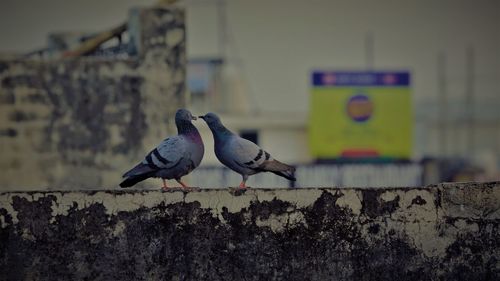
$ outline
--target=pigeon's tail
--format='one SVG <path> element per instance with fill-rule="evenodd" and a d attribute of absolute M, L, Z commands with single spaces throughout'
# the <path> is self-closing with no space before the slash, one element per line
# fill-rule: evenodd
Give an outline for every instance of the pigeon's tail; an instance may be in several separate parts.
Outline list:
<path fill-rule="evenodd" d="M 118 185 L 123 188 L 130 187 L 134 185 L 139 182 L 151 177 L 154 176 L 154 175 L 156 171 L 147 165 L 142 163 L 141 163 L 136 166 L 124 174 L 122 177 L 127 178 Z"/>
<path fill-rule="evenodd" d="M 130 187 L 134 185 L 139 182 L 151 177 L 153 175 L 151 174 L 144 174 L 142 175 L 132 176 L 127 178 L 119 184 L 121 186 L 119 187 L 125 188 Z"/>
<path fill-rule="evenodd" d="M 289 171 L 270 171 L 275 174 L 283 177 L 291 181 L 296 181 L 296 178 L 294 177 L 294 173 Z"/>
<path fill-rule="evenodd" d="M 122 177 L 127 178 L 125 177 L 137 176 L 143 174 L 149 173 L 155 171 L 155 169 L 154 169 L 148 165 L 141 162 L 142 163 L 140 163 L 125 173 Z"/>
<path fill-rule="evenodd" d="M 266 171 L 268 171 L 292 181 L 296 181 L 296 179 L 294 175 L 295 171 L 295 168 L 289 165 L 283 163 L 276 160 L 271 160 L 273 161 L 268 161 L 264 162 L 264 164 L 262 168 Z"/>

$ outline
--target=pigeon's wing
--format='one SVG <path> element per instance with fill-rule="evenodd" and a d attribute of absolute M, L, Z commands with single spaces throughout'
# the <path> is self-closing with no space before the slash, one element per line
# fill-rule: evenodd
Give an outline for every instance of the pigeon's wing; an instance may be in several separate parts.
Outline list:
<path fill-rule="evenodd" d="M 182 138 L 178 136 L 165 139 L 160 145 L 147 154 L 144 160 L 133 168 L 124 174 L 123 177 L 126 178 L 120 185 L 122 187 L 129 187 L 139 182 L 155 175 L 159 170 L 172 168 L 179 164 L 186 150 L 186 145 Z"/>
<path fill-rule="evenodd" d="M 185 153 L 186 149 L 186 144 L 184 140 L 178 136 L 174 136 L 176 137 L 167 138 L 154 149 L 150 152 L 146 156 L 142 163 L 148 165 L 150 168 L 158 170 L 161 169 L 167 169 L 172 168 L 179 164 L 183 157 Z"/>
<path fill-rule="evenodd" d="M 272 158 L 270 154 L 252 142 L 242 138 L 238 137 L 231 143 L 231 150 L 235 164 L 245 168 L 257 171 L 264 171 L 271 172 L 291 180 L 295 181 L 294 172 L 295 172 L 295 168 Z"/>
<path fill-rule="evenodd" d="M 259 146 L 252 142 L 248 140 L 239 137 L 235 137 L 231 143 L 229 148 L 231 155 L 232 160 L 238 165 L 242 167 L 254 170 L 262 170 L 261 168 L 265 161 L 272 159 L 269 153 L 260 148 Z"/>
<path fill-rule="evenodd" d="M 127 177 L 148 174 L 155 172 L 162 169 L 168 169 L 174 167 L 179 163 L 183 156 L 186 150 L 186 145 L 182 138 L 178 136 L 168 138 L 161 142 L 156 148 L 149 152 L 143 161 L 129 171 L 124 174 L 123 177 Z"/>
<path fill-rule="evenodd" d="M 161 169 L 167 169 L 173 167 L 179 163 L 185 150 L 185 145 L 181 138 L 177 136 L 168 138 L 163 141 L 154 149 L 148 153 L 143 161 L 133 168 L 124 174 L 123 177 L 135 176 L 137 175 L 149 173 L 157 171 Z"/>

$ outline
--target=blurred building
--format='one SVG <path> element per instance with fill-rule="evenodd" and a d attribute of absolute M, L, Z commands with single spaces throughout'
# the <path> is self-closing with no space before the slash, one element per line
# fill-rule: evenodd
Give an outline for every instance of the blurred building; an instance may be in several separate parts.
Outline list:
<path fill-rule="evenodd" d="M 235 103 L 218 102 L 219 111 L 245 117 L 262 116 L 267 120 L 275 114 L 295 116 L 302 119 L 303 129 L 294 132 L 307 135 L 311 85 L 310 77 L 313 70 L 384 71 L 405 70 L 412 74 L 411 88 L 413 115 L 413 146 L 410 161 L 426 169 L 425 182 L 485 179 L 499 179 L 498 169 L 500 146 L 500 112 L 496 109 L 500 104 L 499 86 L 500 68 L 500 32 L 499 3 L 494 1 L 440 1 L 413 1 L 402 3 L 390 1 L 315 1 L 311 3 L 300 1 L 249 2 L 241 1 L 187 1 L 187 5 L 191 18 L 191 32 L 188 52 L 191 59 L 218 59 L 217 72 L 224 85 L 218 85 L 220 98 L 227 100 L 237 98 L 246 102 L 237 102 L 248 106 L 234 111 Z M 309 144 L 295 147 L 308 152 L 297 154 L 297 163 L 313 161 Z M 255 130 L 255 124 L 236 128 L 244 131 Z M 265 147 L 272 151 L 273 145 L 266 142 Z"/>
<path fill-rule="evenodd" d="M 408 176 L 419 169 L 423 183 L 432 183 L 442 180 L 498 180 L 500 156 L 500 71 L 500 2 L 488 0 L 471 1 L 461 0 L 396 2 L 387 0 L 377 1 L 299 1 L 189 0 L 178 3 L 186 9 L 188 76 L 187 104 L 194 113 L 219 112 L 226 126 L 255 141 L 283 161 L 303 165 L 306 171 L 309 164 L 317 162 L 310 149 L 309 135 L 311 76 L 313 71 L 406 71 L 411 74 L 412 134 L 412 152 L 405 164 Z M 24 6 L 16 2 L 2 3 L 0 35 L 5 40 L 0 47 L 5 51 L 19 50 L 30 51 L 35 46 L 43 45 L 45 33 L 63 28 L 70 30 L 100 30 L 121 21 L 133 1 L 77 1 L 71 3 L 49 0 L 41 4 L 33 0 L 33 6 Z M 199 123 L 207 148 L 203 165 L 209 169 L 220 166 L 213 153 L 210 133 L 204 123 Z M 388 167 L 371 162 L 362 167 L 373 167 L 369 170 L 351 170 L 366 175 Z M 31 15 L 30 20 L 21 22 L 16 28 L 21 37 L 12 32 L 11 26 L 18 22 L 19 15 Z M 341 166 L 332 166 L 332 170 L 324 170 L 325 177 L 342 170 Z M 329 184 L 352 184 L 354 181 L 330 179 Z M 393 170 L 401 172 L 401 160 L 393 164 Z M 390 172 L 386 178 L 394 178 L 401 174 Z M 307 182 L 323 176 L 313 175 Z M 366 178 L 365 182 L 374 180 L 374 176 Z M 388 185 L 400 184 L 386 180 Z"/>
<path fill-rule="evenodd" d="M 0 186 L 4 189 L 74 188 L 85 189 L 103 187 L 115 187 L 122 173 L 140 159 L 165 136 L 175 132 L 174 116 L 176 109 L 186 106 L 185 83 L 186 64 L 185 57 L 185 34 L 184 13 L 183 9 L 154 7 L 132 9 L 126 23 L 98 35 L 78 32 L 52 34 L 47 47 L 24 54 L 19 54 L 0 60 L 0 168 Z M 91 48 L 86 38 L 109 38 Z"/>

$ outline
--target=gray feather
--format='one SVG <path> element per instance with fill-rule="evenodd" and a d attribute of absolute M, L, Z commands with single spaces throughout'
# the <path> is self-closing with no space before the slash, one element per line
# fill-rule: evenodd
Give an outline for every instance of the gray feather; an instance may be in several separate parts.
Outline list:
<path fill-rule="evenodd" d="M 198 131 L 192 124 L 193 117 L 189 111 L 181 109 L 176 112 L 176 124 L 179 134 L 175 136 L 168 138 L 163 141 L 155 148 L 147 154 L 144 160 L 123 175 L 125 179 L 119 186 L 126 187 L 131 186 L 138 182 L 151 177 L 157 177 L 165 179 L 179 179 L 190 172 L 199 165 L 203 157 L 204 151 L 204 146 Z"/>
<path fill-rule="evenodd" d="M 216 146 L 216 155 L 221 162 L 233 170 L 243 175 L 252 175 L 261 172 L 271 172 L 284 177 L 290 180 L 295 180 L 293 175 L 295 168 L 273 159 L 271 155 L 254 143 L 236 135 L 231 135 L 223 145 L 219 143 L 219 147 Z"/>

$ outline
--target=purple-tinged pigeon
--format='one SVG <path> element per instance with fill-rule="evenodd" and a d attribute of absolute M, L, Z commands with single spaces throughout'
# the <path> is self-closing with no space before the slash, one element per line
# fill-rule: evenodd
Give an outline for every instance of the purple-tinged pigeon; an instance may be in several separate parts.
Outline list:
<path fill-rule="evenodd" d="M 168 190 L 165 179 L 175 179 L 185 190 L 191 189 L 181 181 L 181 178 L 189 173 L 199 165 L 204 155 L 204 146 L 200 135 L 196 127 L 192 124 L 192 120 L 197 120 L 187 109 L 180 109 L 176 111 L 175 120 L 178 132 L 178 135 L 168 138 L 163 141 L 145 157 L 143 161 L 127 172 L 122 176 L 126 179 L 119 185 L 123 188 L 132 186 L 137 183 L 151 177 L 163 179 L 163 190 Z"/>
<path fill-rule="evenodd" d="M 294 176 L 295 168 L 271 158 L 271 155 L 252 142 L 240 137 L 229 130 L 222 124 L 219 117 L 213 113 L 209 113 L 201 117 L 207 124 L 212 132 L 214 138 L 215 144 L 214 148 L 216 156 L 221 163 L 236 172 L 242 175 L 242 183 L 238 186 L 242 189 L 246 189 L 246 182 L 249 176 L 262 172 L 271 172 L 292 181 L 297 180 Z"/>

